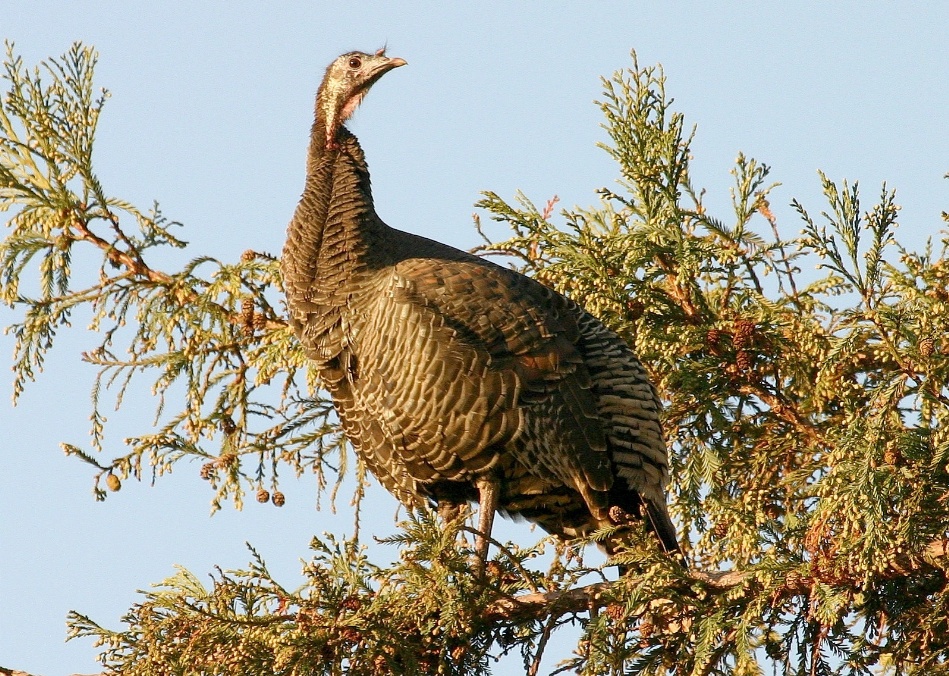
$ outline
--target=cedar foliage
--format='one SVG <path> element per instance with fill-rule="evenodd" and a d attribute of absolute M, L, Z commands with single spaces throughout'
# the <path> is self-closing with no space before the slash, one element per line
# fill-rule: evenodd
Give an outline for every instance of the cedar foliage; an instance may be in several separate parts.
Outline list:
<path fill-rule="evenodd" d="M 265 674 L 486 673 L 501 655 L 519 655 L 528 673 L 537 673 L 548 640 L 566 623 L 582 628 L 574 656 L 558 669 L 586 674 L 903 674 L 942 673 L 949 658 L 949 596 L 946 576 L 949 505 L 949 234 L 917 253 L 898 245 L 895 193 L 885 187 L 874 205 L 863 207 L 858 186 L 820 176 L 827 203 L 818 216 L 794 201 L 803 228 L 797 237 L 782 237 L 769 204 L 769 167 L 740 154 L 733 170 L 732 215 L 709 215 L 689 174 L 691 132 L 666 95 L 662 69 L 641 66 L 634 56 L 630 67 L 603 81 L 602 113 L 621 179 L 592 206 L 554 212 L 554 199 L 542 210 L 520 194 L 513 203 L 487 192 L 477 206 L 510 229 L 507 240 L 486 240 L 481 252 L 500 256 L 580 302 L 631 342 L 666 402 L 664 421 L 673 460 L 672 511 L 684 534 L 692 573 L 673 565 L 646 536 L 619 557 L 632 574 L 612 584 L 582 561 L 582 543 L 498 544 L 483 581 L 468 573 L 469 549 L 458 541 L 466 523 L 441 524 L 430 514 L 413 514 L 388 541 L 401 552 L 396 564 L 373 564 L 356 536 L 315 538 L 301 588 L 281 587 L 255 552 L 247 570 L 216 572 L 209 587 L 184 569 L 141 598 L 113 631 L 76 612 L 69 619 L 71 636 L 95 638 L 106 670 L 126 674 Z M 147 211 L 108 195 L 93 171 L 94 132 L 108 94 L 94 89 L 95 51 L 78 43 L 61 57 L 27 69 L 8 44 L 0 125 L 0 209 L 9 214 L 7 235 L 0 245 L 0 300 L 15 310 L 15 396 L 38 374 L 58 332 L 80 318 L 102 341 L 82 358 L 98 369 L 92 385 L 92 448 L 63 443 L 65 451 L 92 465 L 97 499 L 130 477 L 162 474 L 178 462 L 198 458 L 216 509 L 229 499 L 238 509 L 247 491 L 280 505 L 279 470 L 316 473 L 320 490 L 333 488 L 351 463 L 336 420 L 285 320 L 277 261 L 268 253 L 248 251 L 235 263 L 200 255 L 176 270 L 159 270 L 167 250 L 187 247 L 156 204 Z M 120 405 L 130 381 L 149 377 L 158 402 L 155 431 L 126 440 L 126 454 L 103 461 L 104 401 Z M 546 548 L 550 565 L 543 571 L 535 563 Z M 818 274 L 800 272 L 816 259 Z"/>

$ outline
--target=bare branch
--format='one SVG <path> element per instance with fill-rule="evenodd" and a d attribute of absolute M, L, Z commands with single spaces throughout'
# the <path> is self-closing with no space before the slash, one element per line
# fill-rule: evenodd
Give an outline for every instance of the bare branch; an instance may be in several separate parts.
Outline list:
<path fill-rule="evenodd" d="M 154 283 L 168 284 L 173 280 L 170 276 L 162 272 L 151 269 L 144 261 L 138 252 L 133 248 L 131 253 L 118 249 L 111 243 L 92 232 L 89 228 L 87 222 L 78 216 L 74 216 L 70 224 L 78 235 L 76 239 L 89 242 L 101 249 L 112 263 L 124 267 L 132 273 L 145 278 Z"/>

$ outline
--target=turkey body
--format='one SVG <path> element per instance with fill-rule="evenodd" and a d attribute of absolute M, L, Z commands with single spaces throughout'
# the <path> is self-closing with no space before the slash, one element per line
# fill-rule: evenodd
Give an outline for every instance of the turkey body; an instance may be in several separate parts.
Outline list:
<path fill-rule="evenodd" d="M 376 54 L 349 53 L 331 64 L 318 95 L 304 192 L 290 225 L 281 262 L 292 325 L 332 397 L 345 433 L 361 458 L 386 489 L 408 506 L 457 507 L 481 498 L 480 486 L 494 486 L 497 510 L 511 516 L 524 518 L 563 538 L 575 538 L 597 528 L 643 518 L 668 552 L 678 551 L 675 530 L 666 511 L 664 487 L 668 479 L 667 455 L 659 420 L 660 403 L 641 364 L 622 339 L 572 301 L 528 277 L 452 247 L 387 226 L 374 211 L 367 163 L 357 140 L 341 123 L 382 73 L 405 62 Z"/>

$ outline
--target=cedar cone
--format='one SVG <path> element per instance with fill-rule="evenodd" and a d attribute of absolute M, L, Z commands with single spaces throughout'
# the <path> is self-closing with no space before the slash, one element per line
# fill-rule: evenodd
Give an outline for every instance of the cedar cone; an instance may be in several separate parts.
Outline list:
<path fill-rule="evenodd" d="M 228 435 L 232 434 L 236 431 L 237 427 L 233 420 L 230 416 L 225 415 L 221 420 L 221 429 L 224 433 Z"/>
<path fill-rule="evenodd" d="M 754 333 L 756 326 L 753 322 L 746 320 L 739 320 L 735 325 L 733 339 L 735 347 L 740 350 L 749 343 Z"/>
<path fill-rule="evenodd" d="M 254 302 L 252 298 L 244 298 L 241 303 L 241 318 L 242 330 L 245 335 L 249 337 L 253 335 L 254 329 L 254 317 L 255 313 L 254 308 Z"/>

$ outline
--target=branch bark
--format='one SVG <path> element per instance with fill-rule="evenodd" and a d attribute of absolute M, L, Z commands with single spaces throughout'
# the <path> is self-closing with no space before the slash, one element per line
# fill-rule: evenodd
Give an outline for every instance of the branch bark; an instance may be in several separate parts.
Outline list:
<path fill-rule="evenodd" d="M 494 602 L 486 611 L 486 616 L 493 621 L 538 619 L 552 615 L 560 616 L 568 613 L 585 611 L 603 607 L 607 604 L 606 594 L 616 582 L 599 582 L 582 587 L 561 591 L 534 593 L 500 599 Z M 749 576 L 750 572 L 736 571 L 690 571 L 690 577 L 707 584 L 712 587 L 724 590 L 738 585 Z"/>
<path fill-rule="evenodd" d="M 173 280 L 170 276 L 162 272 L 151 269 L 144 261 L 138 251 L 133 248 L 128 251 L 123 251 L 111 243 L 91 231 L 86 221 L 78 215 L 74 215 L 71 224 L 76 233 L 72 235 L 76 240 L 89 242 L 103 251 L 108 259 L 115 265 L 123 267 L 133 274 L 142 277 L 155 284 L 169 284 Z M 112 217 L 113 225 L 118 221 Z M 122 235 L 123 239 L 128 240 Z"/>
<path fill-rule="evenodd" d="M 485 616 L 492 621 L 523 621 L 587 611 L 603 607 L 608 603 L 608 592 L 615 582 L 600 582 L 569 590 L 527 594 L 499 599 L 486 608 Z M 949 558 L 949 539 L 933 540 L 916 555 L 903 554 L 895 559 L 882 577 L 888 579 L 906 576 L 925 567 L 941 567 Z M 689 577 L 716 590 L 725 591 L 742 583 L 752 575 L 752 571 L 712 571 L 690 570 Z M 785 585 L 784 595 L 807 594 L 818 579 L 812 576 L 788 575 Z"/>

